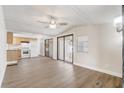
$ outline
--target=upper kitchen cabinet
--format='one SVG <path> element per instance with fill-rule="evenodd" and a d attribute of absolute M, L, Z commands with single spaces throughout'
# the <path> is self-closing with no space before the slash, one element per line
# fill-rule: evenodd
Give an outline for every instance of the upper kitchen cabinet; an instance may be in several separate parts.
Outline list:
<path fill-rule="evenodd" d="M 13 32 L 7 32 L 7 44 L 13 44 Z"/>

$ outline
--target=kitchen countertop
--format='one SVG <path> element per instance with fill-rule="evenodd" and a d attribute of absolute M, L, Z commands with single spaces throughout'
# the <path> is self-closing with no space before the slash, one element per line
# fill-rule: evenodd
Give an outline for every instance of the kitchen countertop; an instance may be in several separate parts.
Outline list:
<path fill-rule="evenodd" d="M 15 51 L 20 50 L 22 49 L 7 49 L 7 51 Z"/>

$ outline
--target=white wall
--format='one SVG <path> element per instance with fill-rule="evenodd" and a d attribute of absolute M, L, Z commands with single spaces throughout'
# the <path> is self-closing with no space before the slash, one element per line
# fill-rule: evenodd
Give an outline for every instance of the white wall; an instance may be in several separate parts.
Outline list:
<path fill-rule="evenodd" d="M 37 52 L 37 56 L 41 55 L 41 38 L 37 38 L 36 44 L 37 42 L 36 48 Z"/>
<path fill-rule="evenodd" d="M 0 6 L 0 88 L 1 86 L 4 75 L 6 67 L 7 62 L 6 61 L 6 33 L 4 21 L 3 15 L 2 6 Z"/>
<path fill-rule="evenodd" d="M 122 60 L 121 56 L 122 52 L 121 53 L 122 46 L 121 37 L 121 33 L 118 33 L 116 32 L 114 27 L 113 24 L 106 24 L 102 25 L 103 24 L 99 25 L 93 25 L 78 27 L 76 27 L 67 31 L 59 36 L 69 34 L 74 34 L 74 64 L 82 66 L 88 68 L 103 72 L 117 76 L 120 76 L 121 78 L 122 72 Z M 77 36 L 81 36 L 80 35 L 84 36 L 88 36 L 89 41 L 88 46 L 88 53 L 78 53 L 77 50 Z M 53 52 L 54 57 L 52 58 L 56 59 L 57 55 L 57 47 L 56 36 L 54 39 L 54 54 Z"/>
<path fill-rule="evenodd" d="M 30 44 L 31 42 L 31 57 L 37 57 L 39 54 L 40 50 L 38 44 L 38 40 L 31 40 Z M 39 42 L 39 44 L 40 44 L 40 43 Z"/>
<path fill-rule="evenodd" d="M 45 40 L 43 38 L 41 41 L 41 55 L 44 56 L 45 56 Z"/>
<path fill-rule="evenodd" d="M 120 33 L 116 32 L 116 29 L 112 26 L 114 25 L 106 24 L 108 25 L 104 25 L 100 26 L 100 32 L 99 34 L 100 38 L 99 42 L 100 40 L 99 44 L 100 42 L 100 62 L 105 64 L 103 65 L 104 64 L 99 64 L 99 66 L 103 69 L 107 69 L 112 72 L 114 72 L 113 74 L 121 75 L 122 73 L 122 32 Z"/>
<path fill-rule="evenodd" d="M 41 39 L 40 44 L 40 55 L 43 56 L 44 56 L 44 41 L 45 40 Z"/>
<path fill-rule="evenodd" d="M 55 36 L 53 39 L 53 59 L 57 59 L 57 38 Z"/>

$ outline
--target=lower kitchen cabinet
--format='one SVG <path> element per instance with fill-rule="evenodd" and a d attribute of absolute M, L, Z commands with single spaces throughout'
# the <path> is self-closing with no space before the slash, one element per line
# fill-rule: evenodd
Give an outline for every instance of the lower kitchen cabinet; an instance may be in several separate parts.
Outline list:
<path fill-rule="evenodd" d="M 21 50 L 7 50 L 7 62 L 8 66 L 10 64 L 17 64 L 19 60 L 20 58 L 21 60 Z"/>

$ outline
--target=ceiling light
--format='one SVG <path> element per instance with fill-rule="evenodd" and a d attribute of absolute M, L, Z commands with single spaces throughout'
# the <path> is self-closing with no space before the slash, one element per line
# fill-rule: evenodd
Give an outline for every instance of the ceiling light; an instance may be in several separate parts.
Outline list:
<path fill-rule="evenodd" d="M 114 25 L 116 28 L 117 32 L 121 32 L 122 30 L 122 16 L 120 16 L 114 19 Z"/>
<path fill-rule="evenodd" d="M 56 24 L 55 20 L 51 20 L 50 24 Z"/>
<path fill-rule="evenodd" d="M 54 29 L 56 29 L 56 24 L 49 24 L 49 28 Z"/>

